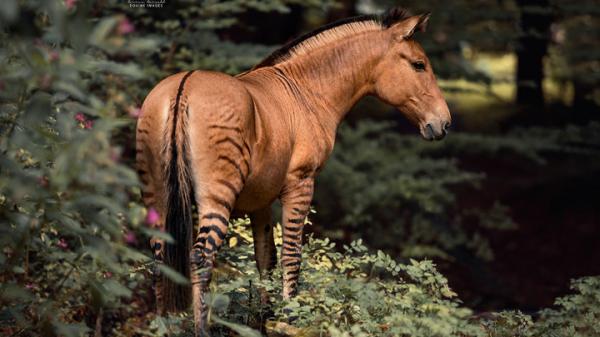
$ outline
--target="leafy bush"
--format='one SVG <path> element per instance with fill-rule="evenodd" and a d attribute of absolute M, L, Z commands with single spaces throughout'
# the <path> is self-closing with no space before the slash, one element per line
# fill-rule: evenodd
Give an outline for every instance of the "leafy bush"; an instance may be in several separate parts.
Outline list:
<path fill-rule="evenodd" d="M 3 23 L 5 30 L 1 33 L 0 70 L 0 135 L 0 211 L 2 222 L 0 229 L 0 332 L 4 334 L 79 336 L 88 333 L 95 326 L 102 328 L 105 316 L 127 317 L 135 314 L 138 303 L 124 304 L 131 300 L 133 292 L 145 281 L 145 275 L 139 272 L 151 260 L 134 247 L 145 240 L 144 209 L 133 201 L 139 192 L 136 174 L 120 160 L 123 148 L 114 142 L 113 136 L 134 119 L 121 116 L 131 103 L 131 97 L 121 92 L 121 87 L 142 77 L 142 69 L 127 61 L 108 60 L 108 56 L 117 55 L 123 60 L 154 48 L 152 41 L 132 38 L 120 30 L 121 17 L 111 16 L 95 21 L 87 19 L 89 9 L 84 2 L 75 8 L 68 8 L 61 2 L 32 2 L 23 3 Z M 33 24 L 19 15 L 32 15 Z M 2 4 L 5 16 L 10 1 Z"/>
<path fill-rule="evenodd" d="M 511 311 L 474 315 L 470 309 L 462 307 L 457 295 L 449 287 L 446 279 L 438 272 L 432 262 L 411 260 L 406 264 L 399 263 L 380 251 L 372 254 L 359 239 L 339 250 L 330 240 L 309 237 L 303 248 L 303 260 L 299 295 L 291 300 L 281 300 L 281 271 L 278 266 L 271 278 L 260 280 L 254 266 L 252 241 L 248 218 L 233 221 L 227 239 L 228 247 L 221 250 L 210 294 L 210 317 L 213 323 L 212 333 L 216 336 L 228 336 L 232 329 L 242 336 L 260 336 L 259 330 L 265 325 L 268 336 L 485 336 L 489 337 L 564 336 L 598 336 L 600 309 L 600 276 L 582 278 L 573 282 L 572 288 L 576 293 L 555 300 L 557 308 L 541 310 L 535 318 L 517 311 Z M 172 318 L 157 318 L 161 326 L 169 326 L 183 336 L 189 336 L 190 314 Z M 276 246 L 281 247 L 281 229 L 278 224 L 276 232 Z M 269 302 L 264 300 L 268 292 Z"/>
<path fill-rule="evenodd" d="M 435 336 L 480 335 L 481 331 L 476 324 L 470 322 L 471 310 L 461 307 L 457 296 L 449 287 L 445 278 L 437 272 L 432 262 L 411 260 L 410 264 L 400 264 L 382 252 L 370 253 L 359 239 L 337 252 L 335 244 L 326 239 L 308 238 L 303 250 L 303 263 L 298 296 L 290 300 L 281 300 L 281 273 L 279 266 L 273 273 L 272 278 L 259 280 L 254 266 L 252 242 L 247 220 L 238 220 L 232 224 L 232 229 L 228 236 L 229 248 L 223 250 L 219 256 L 215 280 L 212 285 L 211 317 L 217 317 L 216 323 L 221 325 L 225 322 L 231 327 L 248 324 L 258 329 L 272 315 L 267 323 L 267 331 L 272 334 L 279 330 L 285 333 L 300 336 L 317 336 L 321 335 L 340 336 Z M 276 233 L 276 246 L 281 247 L 281 229 L 278 225 Z M 270 303 L 264 303 L 264 293 L 270 293 Z M 213 331 L 218 334 L 218 327 Z"/>
<path fill-rule="evenodd" d="M 426 142 L 416 136 L 397 133 L 392 123 L 363 120 L 353 126 L 341 125 L 335 149 L 317 180 L 315 202 L 319 211 L 314 218 L 316 232 L 342 242 L 363 238 L 368 246 L 402 257 L 438 257 L 450 260 L 457 257 L 457 253 L 467 250 L 481 259 L 492 259 L 493 255 L 486 237 L 489 230 L 508 230 L 516 228 L 507 208 L 498 202 L 487 204 L 481 202 L 474 206 L 465 207 L 459 198 L 460 193 L 484 193 L 480 187 L 486 176 L 485 172 L 469 171 L 462 162 L 471 157 L 487 159 L 491 161 L 513 159 L 513 163 L 543 167 L 549 155 L 561 155 L 565 158 L 592 158 L 598 154 L 600 124 L 595 122 L 582 126 L 570 126 L 563 129 L 541 128 L 517 129 L 505 135 L 483 135 L 456 132 L 442 142 Z M 590 170 L 592 166 L 585 166 L 579 170 Z"/>
<path fill-rule="evenodd" d="M 492 314 L 493 318 L 485 321 L 484 325 L 490 337 L 527 336 L 562 337 L 572 336 L 579 337 L 590 337 L 600 335 L 600 276 L 594 277 L 585 277 L 572 281 L 571 288 L 575 293 L 556 299 L 554 308 L 544 309 L 539 312 L 535 320 L 530 316 L 517 311 Z"/>

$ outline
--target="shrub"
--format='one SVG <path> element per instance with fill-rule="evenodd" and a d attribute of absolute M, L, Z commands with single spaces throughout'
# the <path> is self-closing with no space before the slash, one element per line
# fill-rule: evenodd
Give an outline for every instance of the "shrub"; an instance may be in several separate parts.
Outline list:
<path fill-rule="evenodd" d="M 265 326 L 268 336 L 462 336 L 510 337 L 547 336 L 575 336 L 588 337 L 597 336 L 599 331 L 598 318 L 600 314 L 600 276 L 583 278 L 573 281 L 572 289 L 576 292 L 556 300 L 556 308 L 542 310 L 535 314 L 535 318 L 517 311 L 477 314 L 462 306 L 457 294 L 450 289 L 446 280 L 429 260 L 399 263 L 381 251 L 371 253 L 359 239 L 340 249 L 328 239 L 309 237 L 303 248 L 303 262 L 298 296 L 290 300 L 281 300 L 281 271 L 279 265 L 274 271 L 271 278 L 260 280 L 253 261 L 253 248 L 248 219 L 240 219 L 232 222 L 226 241 L 228 245 L 220 253 L 209 296 L 210 318 L 213 324 L 212 330 L 213 336 L 229 336 L 232 330 L 242 336 L 260 336 L 258 330 Z M 175 317 L 156 319 L 155 324 L 180 332 L 180 336 L 189 336 L 191 315 L 186 313 Z M 278 224 L 276 232 L 276 246 L 281 247 L 281 229 Z M 268 292 L 269 302 L 264 301 Z"/>
<path fill-rule="evenodd" d="M 584 277 L 572 281 L 571 288 L 575 293 L 558 298 L 555 302 L 555 308 L 544 309 L 538 312 L 535 319 L 518 311 L 510 311 L 492 314 L 492 318 L 482 321 L 490 337 L 528 336 L 563 337 L 571 336 L 580 337 L 590 337 L 600 335 L 600 276 L 594 277 Z"/>
<path fill-rule="evenodd" d="M 0 64 L 0 135 L 0 211 L 2 222 L 0 229 L 0 330 L 2 334 L 81 336 L 103 326 L 109 317 L 127 317 L 134 314 L 139 303 L 132 302 L 132 294 L 145 280 L 145 274 L 138 272 L 151 260 L 135 248 L 137 244 L 145 242 L 144 209 L 134 201 L 139 190 L 136 174 L 120 160 L 124 148 L 114 142 L 113 136 L 133 120 L 120 115 L 131 105 L 131 97 L 121 93 L 120 87 L 141 77 L 142 69 L 127 61 L 108 60 L 108 56 L 119 55 L 123 60 L 153 48 L 152 40 L 130 38 L 117 29 L 122 17 L 111 16 L 96 20 L 87 19 L 89 8 L 84 2 L 68 9 L 61 1 L 41 2 L 20 2 L 14 14 L 31 17 L 33 23 L 16 15 L 5 18 L 1 41 Z"/>
<path fill-rule="evenodd" d="M 594 161 L 600 141 L 599 123 L 595 122 L 582 126 L 569 126 L 565 128 L 539 128 L 517 129 L 503 135 L 487 135 L 455 132 L 442 142 L 426 142 L 413 134 L 408 135 L 397 132 L 393 123 L 363 119 L 354 126 L 341 125 L 335 149 L 316 181 L 315 203 L 319 212 L 314 216 L 316 233 L 345 243 L 362 237 L 367 245 L 398 257 L 411 258 L 436 257 L 451 261 L 465 255 L 465 251 L 483 260 L 493 259 L 487 236 L 494 231 L 515 229 L 517 225 L 511 220 L 509 208 L 498 202 L 487 203 L 483 201 L 466 206 L 460 199 L 461 194 L 483 194 L 482 187 L 487 173 L 474 171 L 464 164 L 470 158 L 492 162 L 510 159 L 512 165 L 529 167 L 535 165 L 541 168 L 547 163 L 546 157 L 560 155 L 563 160 L 572 159 Z M 592 172 L 594 165 L 573 168 L 579 172 Z"/>
<path fill-rule="evenodd" d="M 238 220 L 232 224 L 228 237 L 229 248 L 222 250 L 218 258 L 218 267 L 211 287 L 213 291 L 210 302 L 212 319 L 218 324 L 213 333 L 227 335 L 226 329 L 218 327 L 224 323 L 236 328 L 248 324 L 258 329 L 266 323 L 270 334 L 277 332 L 299 336 L 468 336 L 481 336 L 482 329 L 470 321 L 471 310 L 461 307 L 456 294 L 450 289 L 445 278 L 437 272 L 432 262 L 411 260 L 409 264 L 400 264 L 382 252 L 370 253 L 360 240 L 354 242 L 338 251 L 335 244 L 326 239 L 309 237 L 303 249 L 303 262 L 298 296 L 290 300 L 281 300 L 281 272 L 278 266 L 271 278 L 259 280 L 254 264 L 252 242 L 247 220 Z M 276 233 L 276 246 L 281 247 L 281 229 L 278 225 Z M 270 295 L 270 303 L 264 303 L 264 295 L 267 291 Z"/>

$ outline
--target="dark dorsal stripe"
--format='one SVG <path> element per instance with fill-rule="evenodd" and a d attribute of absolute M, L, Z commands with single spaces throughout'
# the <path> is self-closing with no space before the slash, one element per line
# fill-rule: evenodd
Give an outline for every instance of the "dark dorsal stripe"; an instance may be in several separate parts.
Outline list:
<path fill-rule="evenodd" d="M 191 70 L 185 74 L 180 83 L 177 91 L 175 105 L 173 115 L 173 128 L 171 134 L 171 142 L 172 140 L 171 147 L 172 153 L 176 151 L 176 146 L 174 146 L 175 142 L 176 132 L 176 127 L 177 123 L 180 104 L 180 100 L 182 95 L 185 83 L 189 77 L 196 70 Z"/>
<path fill-rule="evenodd" d="M 171 157 L 170 162 L 170 166 L 167 172 L 167 179 L 168 185 L 172 192 L 180 192 L 182 188 L 179 184 L 179 170 L 185 170 L 188 168 L 180 168 L 177 166 L 178 160 L 178 156 L 181 155 L 186 166 L 189 167 L 189 158 L 187 158 L 187 148 L 186 139 L 183 139 L 181 144 L 182 152 L 181 154 L 179 153 L 177 143 L 177 129 L 179 118 L 180 103 L 186 81 L 192 74 L 196 70 L 191 70 L 184 75 L 178 87 L 173 110 L 171 135 L 170 136 L 171 141 L 170 146 Z"/>
<path fill-rule="evenodd" d="M 387 28 L 400 21 L 409 17 L 408 10 L 398 7 L 390 9 L 381 15 L 370 14 L 372 15 L 362 15 L 343 19 L 327 24 L 300 36 L 290 41 L 272 53 L 266 58 L 251 69 L 256 69 L 274 65 L 287 56 L 294 47 L 307 40 L 325 31 L 344 25 L 357 22 L 373 21 L 379 23 L 383 29 Z"/>
<path fill-rule="evenodd" d="M 179 114 L 181 97 L 183 93 L 184 87 L 187 80 L 192 74 L 196 70 L 191 70 L 186 73 L 183 77 L 178 87 L 173 111 L 172 122 L 172 128 L 170 137 L 171 139 L 171 159 L 170 163 L 171 167 L 169 170 L 170 179 L 175 180 L 174 182 L 169 181 L 171 187 L 175 184 L 177 184 L 178 175 L 176 172 L 180 169 L 186 169 L 184 168 L 178 168 L 177 165 L 178 156 L 179 156 L 177 144 L 177 127 L 179 119 Z M 181 155 L 187 165 L 188 160 L 186 151 L 182 151 Z M 185 144 L 186 140 L 184 139 L 181 145 L 184 150 L 187 144 Z M 179 192 L 181 187 L 179 185 L 178 192 Z"/>

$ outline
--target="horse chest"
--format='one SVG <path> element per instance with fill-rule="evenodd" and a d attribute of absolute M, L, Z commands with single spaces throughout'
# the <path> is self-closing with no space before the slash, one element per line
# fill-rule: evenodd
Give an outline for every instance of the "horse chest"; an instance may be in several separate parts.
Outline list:
<path fill-rule="evenodd" d="M 294 147 L 290 165 L 291 170 L 297 169 L 298 167 L 305 168 L 306 172 L 307 173 L 311 174 L 319 170 L 325 163 L 332 152 L 335 138 L 322 130 L 316 129 L 310 129 L 303 132 L 302 136 L 298 137 L 297 141 Z"/>

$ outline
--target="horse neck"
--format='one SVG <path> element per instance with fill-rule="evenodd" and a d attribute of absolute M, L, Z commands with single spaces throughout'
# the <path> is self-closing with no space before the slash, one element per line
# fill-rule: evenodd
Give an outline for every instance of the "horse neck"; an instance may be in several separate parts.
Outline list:
<path fill-rule="evenodd" d="M 294 94 L 301 103 L 304 112 L 316 115 L 320 122 L 325 125 L 334 132 L 347 113 L 356 103 L 360 98 L 372 92 L 373 70 L 385 49 L 386 43 L 384 34 L 380 30 L 362 33 L 336 42 L 329 46 L 313 51 L 308 54 L 296 56 L 282 63 L 275 66 L 277 72 L 284 76 L 298 89 Z"/>

